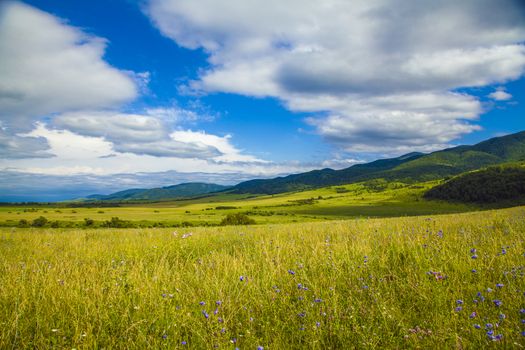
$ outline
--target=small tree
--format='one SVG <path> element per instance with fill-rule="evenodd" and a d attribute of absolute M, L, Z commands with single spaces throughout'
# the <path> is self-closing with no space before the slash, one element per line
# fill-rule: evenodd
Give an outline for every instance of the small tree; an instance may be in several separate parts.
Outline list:
<path fill-rule="evenodd" d="M 45 217 L 41 216 L 33 220 L 32 225 L 34 227 L 42 227 L 46 225 L 48 221 Z"/>
<path fill-rule="evenodd" d="M 248 225 L 255 224 L 255 220 L 242 213 L 237 213 L 233 214 L 229 214 L 221 221 L 220 225 Z"/>

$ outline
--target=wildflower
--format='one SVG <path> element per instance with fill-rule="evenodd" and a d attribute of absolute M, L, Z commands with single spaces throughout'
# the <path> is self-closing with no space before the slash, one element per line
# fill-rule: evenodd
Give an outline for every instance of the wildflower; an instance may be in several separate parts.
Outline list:
<path fill-rule="evenodd" d="M 199 304 L 200 305 L 202 306 L 206 304 L 205 303 L 204 301 L 200 301 Z"/>
<path fill-rule="evenodd" d="M 500 315 L 499 313 L 499 318 L 503 320 L 504 319 L 506 318 L 506 315 L 502 313 Z"/>
<path fill-rule="evenodd" d="M 497 284 L 496 285 L 497 288 L 501 288 L 504 287 L 504 284 L 499 283 Z"/>
<path fill-rule="evenodd" d="M 263 346 L 259 346 L 258 345 L 257 350 L 264 350 L 264 347 Z"/>
<path fill-rule="evenodd" d="M 182 341 L 181 344 L 182 345 L 187 345 L 187 342 L 186 341 Z"/>
<path fill-rule="evenodd" d="M 502 248 L 501 254 L 504 255 L 507 253 L 506 249 L 504 248 Z"/>
<path fill-rule="evenodd" d="M 489 288 L 487 288 L 487 292 L 489 292 L 489 293 L 493 291 L 493 289 Z"/>
<path fill-rule="evenodd" d="M 298 314 L 298 316 L 304 318 L 306 315 L 306 313 L 304 312 L 302 312 Z"/>
<path fill-rule="evenodd" d="M 470 257 L 473 259 L 477 259 L 478 257 L 479 256 L 475 254 Z"/>
<path fill-rule="evenodd" d="M 242 283 L 245 279 L 245 277 L 244 276 L 240 276 L 239 279 Z"/>
<path fill-rule="evenodd" d="M 477 248 L 471 248 L 470 252 L 473 254 L 475 254 L 477 250 L 475 249 Z"/>
<path fill-rule="evenodd" d="M 493 303 L 496 304 L 494 305 L 498 307 L 502 305 L 502 301 L 497 299 L 496 299 L 494 301 L 493 299 Z"/>
<path fill-rule="evenodd" d="M 474 324 L 474 328 L 479 329 L 481 329 L 481 326 L 478 324 Z"/>
<path fill-rule="evenodd" d="M 214 311 L 214 315 L 217 315 L 219 311 L 217 307 Z"/>
<path fill-rule="evenodd" d="M 220 301 L 216 301 L 216 305 L 220 305 L 219 306 L 223 303 Z"/>
<path fill-rule="evenodd" d="M 163 339 L 167 339 L 168 335 L 167 337 L 167 334 L 163 334 L 162 337 Z"/>
<path fill-rule="evenodd" d="M 204 310 L 202 312 L 203 316 L 207 319 L 209 318 L 209 314 Z"/>
<path fill-rule="evenodd" d="M 492 329 L 493 328 L 493 324 L 489 323 L 488 323 L 485 325 L 486 329 Z"/>
<path fill-rule="evenodd" d="M 217 323 L 223 323 L 224 322 L 223 318 L 219 317 L 218 317 L 217 321 L 219 322 Z"/>
<path fill-rule="evenodd" d="M 322 299 L 318 298 L 314 300 L 314 302 L 319 303 L 323 302 L 322 301 Z"/>
<path fill-rule="evenodd" d="M 458 300 L 457 299 L 456 304 L 461 305 L 464 303 L 463 300 Z"/>
<path fill-rule="evenodd" d="M 469 317 L 470 319 L 471 317 L 471 319 L 476 317 L 477 315 L 477 313 L 476 312 L 472 312 Z"/>
<path fill-rule="evenodd" d="M 499 334 L 492 338 L 493 341 L 498 341 L 502 339 L 503 337 L 503 335 L 501 334 Z"/>
<path fill-rule="evenodd" d="M 523 314 L 525 314 L 525 309 L 520 309 L 520 313 Z"/>
<path fill-rule="evenodd" d="M 458 312 L 462 311 L 463 308 L 460 306 L 459 306 L 455 308 L 455 311 Z"/>
<path fill-rule="evenodd" d="M 525 336 L 525 331 L 522 331 L 521 334 L 523 336 Z"/>
<path fill-rule="evenodd" d="M 288 270 L 288 273 L 291 275 L 295 275 L 295 272 L 292 270 Z"/>
<path fill-rule="evenodd" d="M 321 323 L 317 321 L 316 323 L 316 327 L 319 328 L 321 324 L 319 324 Z"/>
<path fill-rule="evenodd" d="M 477 273 L 477 270 L 476 269 L 472 269 L 471 272 L 473 273 Z"/>

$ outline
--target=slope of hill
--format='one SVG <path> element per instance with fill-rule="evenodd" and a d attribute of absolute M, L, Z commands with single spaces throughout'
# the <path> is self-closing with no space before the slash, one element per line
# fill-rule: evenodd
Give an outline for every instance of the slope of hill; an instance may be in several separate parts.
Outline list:
<path fill-rule="evenodd" d="M 396 158 L 378 160 L 370 163 L 360 164 L 341 170 L 324 169 L 272 179 L 246 181 L 231 188 L 234 193 L 272 194 L 352 183 L 373 179 L 381 178 L 391 181 L 401 181 L 409 183 L 420 181 L 428 181 L 438 179 L 489 166 L 514 161 L 525 160 L 525 131 L 513 134 L 490 139 L 472 146 L 459 146 L 427 154 L 413 153 Z"/>
<path fill-rule="evenodd" d="M 176 185 L 159 188 L 147 189 L 131 189 L 122 191 L 107 195 L 93 195 L 86 198 L 86 199 L 96 201 L 147 201 L 162 200 L 197 196 L 227 189 L 229 186 L 205 183 L 185 183 Z"/>
<path fill-rule="evenodd" d="M 468 173 L 461 175 L 431 189 L 425 193 L 424 197 L 428 199 L 438 199 L 450 201 L 470 202 L 479 203 L 492 203 L 511 200 L 518 201 L 522 204 L 525 200 L 525 168 L 517 166 L 498 166 Z"/>

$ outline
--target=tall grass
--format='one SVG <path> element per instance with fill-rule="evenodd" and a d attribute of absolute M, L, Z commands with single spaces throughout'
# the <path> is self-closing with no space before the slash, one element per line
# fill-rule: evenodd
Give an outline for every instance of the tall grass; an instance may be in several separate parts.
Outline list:
<path fill-rule="evenodd" d="M 441 216 L 359 220 L 259 226 L 179 229 L 87 229 L 83 230 L 51 229 L 0 229 L 0 349 L 28 348 L 127 349 L 139 348 L 194 349 L 216 348 L 225 349 L 284 349 L 301 348 L 324 349 L 377 348 L 483 348 L 490 345 L 521 348 L 525 342 L 525 294 L 525 208 L 514 208 L 505 210 Z"/>

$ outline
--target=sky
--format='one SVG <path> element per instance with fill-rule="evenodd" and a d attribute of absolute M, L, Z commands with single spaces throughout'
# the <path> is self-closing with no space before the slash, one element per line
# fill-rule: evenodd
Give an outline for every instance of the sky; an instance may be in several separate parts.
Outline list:
<path fill-rule="evenodd" d="M 54 201 L 132 188 L 147 188 L 196 181 L 229 184 L 328 167 L 339 169 L 358 163 L 417 151 L 429 152 L 461 144 L 470 144 L 525 129 L 525 2 L 521 0 L 354 0 L 284 0 L 116 0 L 64 1 L 42 0 L 12 1 L 0 1 L 0 201 Z"/>

